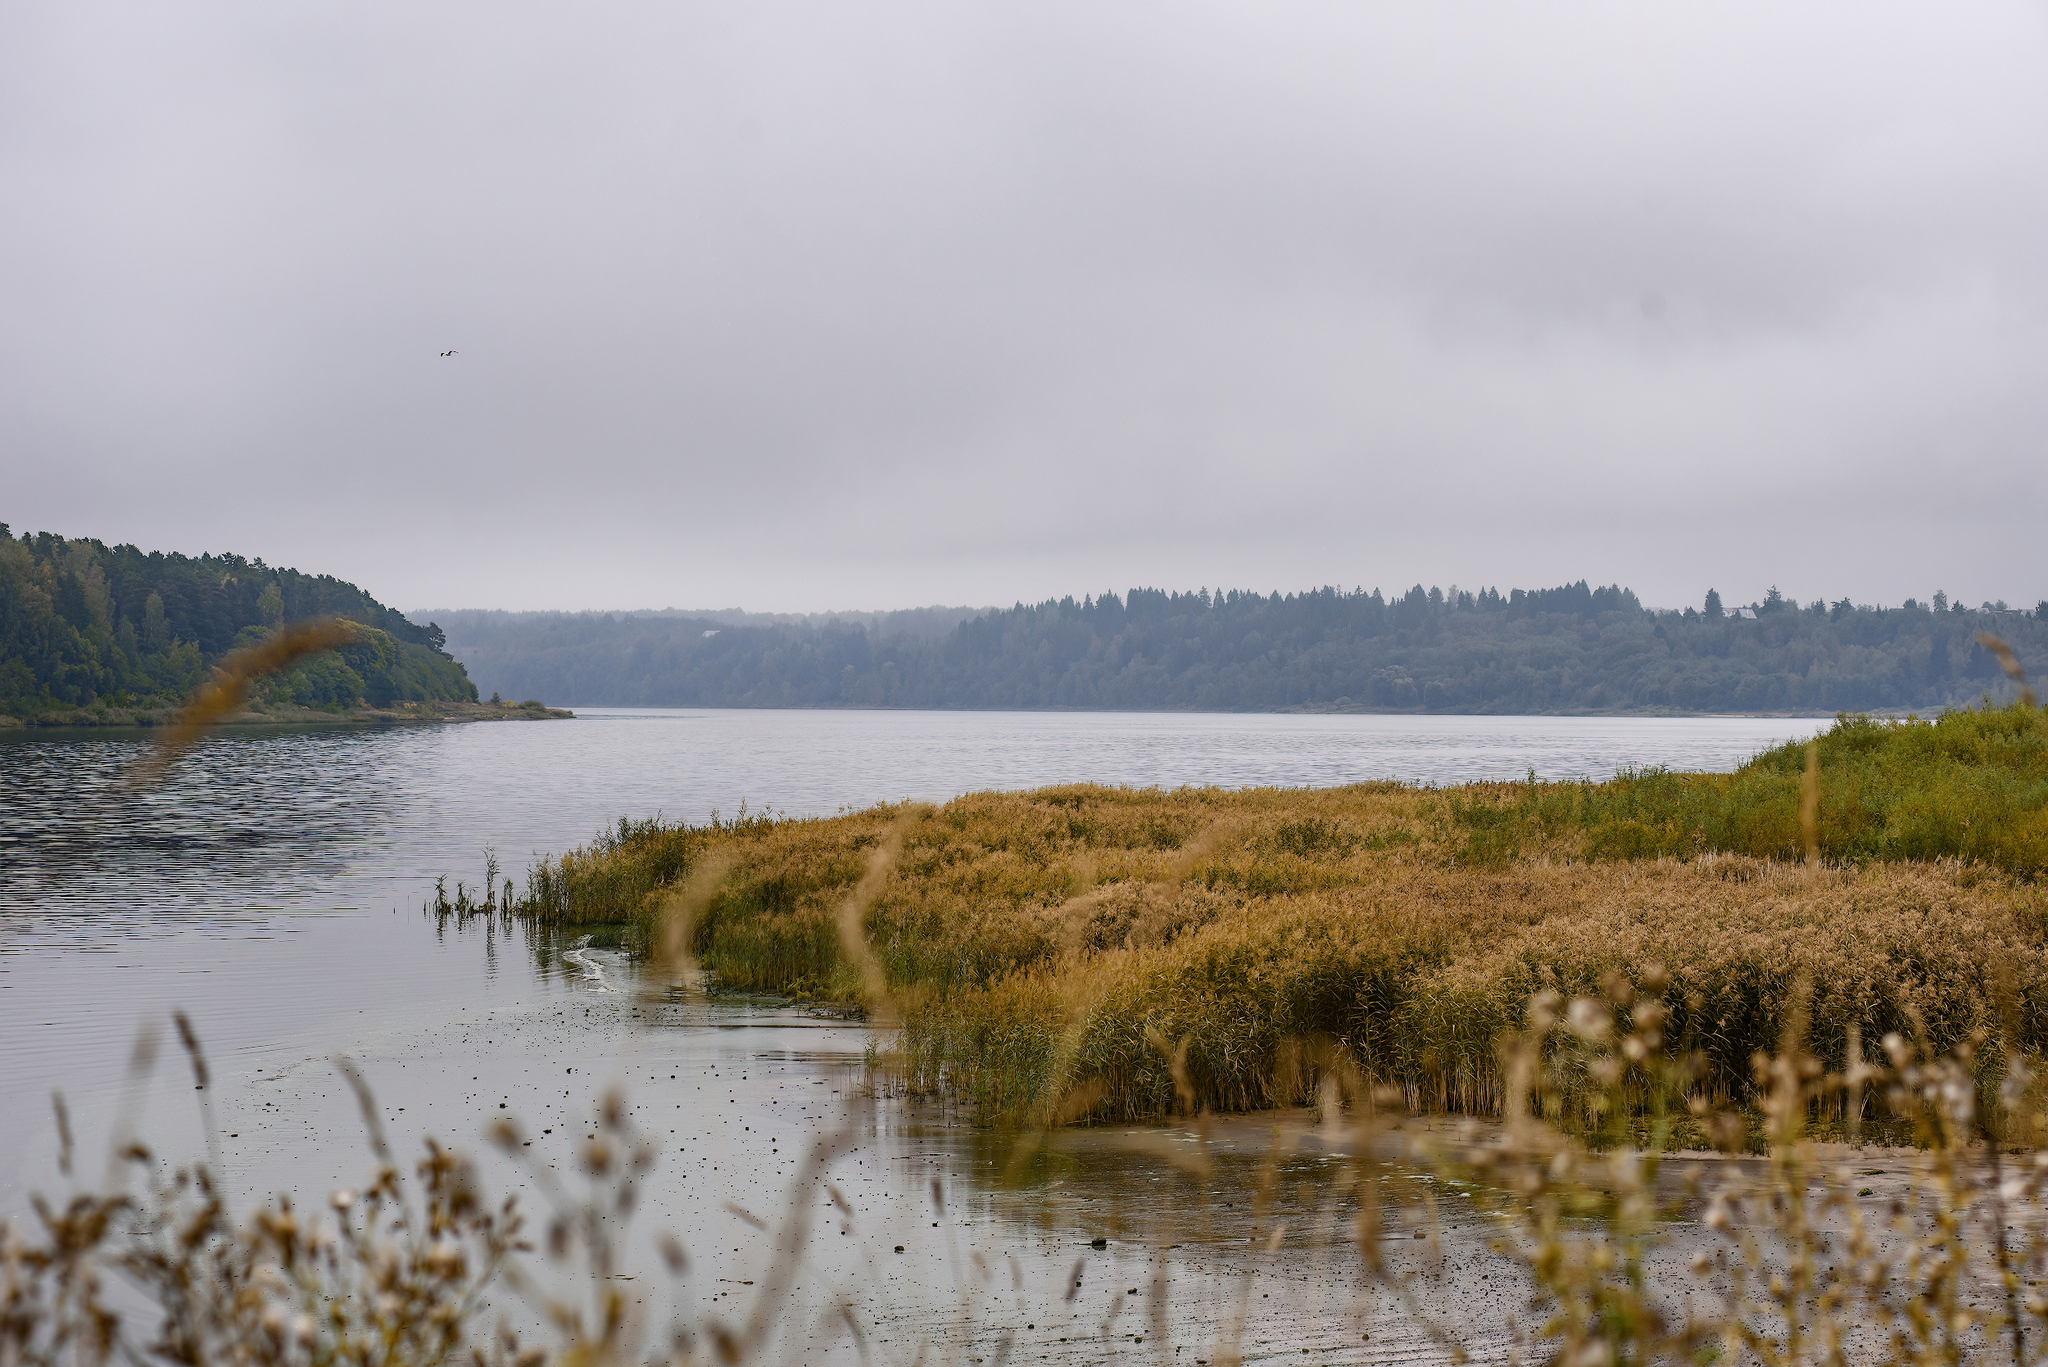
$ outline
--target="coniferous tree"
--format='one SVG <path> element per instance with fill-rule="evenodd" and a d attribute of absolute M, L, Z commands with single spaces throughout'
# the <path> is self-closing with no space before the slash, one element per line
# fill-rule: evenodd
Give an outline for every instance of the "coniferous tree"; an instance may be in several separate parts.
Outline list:
<path fill-rule="evenodd" d="M 1961 705 L 2005 684 L 1990 656 L 1969 643 L 1976 629 L 1994 630 L 2010 641 L 2032 673 L 2048 674 L 2048 624 L 2010 612 L 1966 623 L 1916 607 L 1801 609 L 1780 592 L 1776 610 L 1755 619 L 1645 609 L 1626 587 L 1578 582 L 1540 590 L 1434 591 L 1420 583 L 1388 601 L 1380 591 L 1321 589 L 1288 595 L 1224 589 L 1183 593 L 1141 588 L 956 616 L 953 625 L 912 630 L 879 620 L 776 621 L 738 614 L 444 614 L 451 648 L 489 688 L 570 705 L 1312 710 L 1372 708 L 1510 712 L 1609 710 L 1828 712 Z M 1958 642 L 1969 664 L 1951 667 Z"/>
<path fill-rule="evenodd" d="M 340 580 L 267 567 L 234 555 L 181 556 L 43 533 L 16 537 L 0 523 L 0 710 L 27 715 L 113 705 L 166 708 L 177 704 L 205 679 L 207 667 L 234 648 L 262 639 L 286 621 L 322 616 L 342 616 L 367 628 L 358 643 L 302 661 L 257 686 L 261 700 L 329 708 L 410 700 L 474 699 L 476 693 L 459 664 L 438 650 L 441 638 Z"/>

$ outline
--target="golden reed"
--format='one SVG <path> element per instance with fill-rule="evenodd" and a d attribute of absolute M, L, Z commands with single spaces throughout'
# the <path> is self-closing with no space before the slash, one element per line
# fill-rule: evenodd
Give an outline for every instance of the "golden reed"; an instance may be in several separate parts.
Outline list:
<path fill-rule="evenodd" d="M 355 643 L 364 639 L 368 629 L 347 620 L 331 617 L 312 619 L 284 627 L 264 641 L 229 654 L 216 667 L 214 677 L 197 692 L 159 737 L 153 753 L 138 767 L 134 778 L 138 785 L 157 781 L 182 750 L 246 701 L 251 680 L 286 668 L 304 657 Z"/>
<path fill-rule="evenodd" d="M 2001 638 L 1987 632 L 1978 632 L 1975 637 L 1976 641 L 1996 657 L 2003 671 L 2018 685 L 2022 702 L 2029 708 L 2038 706 L 2038 699 L 2031 688 L 2011 646 Z"/>

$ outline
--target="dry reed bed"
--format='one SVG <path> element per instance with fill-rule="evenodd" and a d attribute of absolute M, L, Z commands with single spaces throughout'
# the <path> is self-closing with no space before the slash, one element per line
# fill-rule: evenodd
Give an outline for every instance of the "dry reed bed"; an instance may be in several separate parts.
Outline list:
<path fill-rule="evenodd" d="M 1301 1083 L 1281 1063 L 1293 1040 L 1328 1040 L 1370 1080 L 1398 1086 L 1411 1107 L 1497 1114 L 1503 1104 L 1498 1046 L 1537 991 L 1591 992 L 1607 974 L 1670 968 L 1673 1039 L 1701 1056 L 1700 1088 L 1717 1097 L 1743 1099 L 1751 1091 L 1751 1058 L 1781 1041 L 1800 983 L 1812 984 L 1812 1047 L 1838 1069 L 1851 1025 L 1870 1041 L 1897 1030 L 1947 1048 L 1993 1020 L 1994 978 L 2010 983 L 2025 1051 L 2039 1048 L 2048 993 L 2048 955 L 2032 890 L 1972 882 L 1965 871 L 1905 867 L 1808 875 L 1799 869 L 1712 859 L 1696 865 L 1540 866 L 1505 875 L 1409 870 L 1338 892 L 1253 899 L 1172 940 L 1063 955 L 991 982 L 936 991 L 911 1007 L 903 1042 L 914 1083 L 950 1086 L 1005 1110 L 1027 1109 L 1094 1083 L 1097 1113 L 1121 1118 L 1158 1114 L 1175 1105 L 1169 1053 L 1183 1051 L 1197 1103 L 1235 1110 L 1302 1101 Z"/>
<path fill-rule="evenodd" d="M 1741 1101 L 1753 1093 L 1752 1057 L 1781 1047 L 1796 986 L 1811 984 L 1811 1048 L 1840 1069 L 1850 1026 L 1870 1041 L 1896 1030 L 1943 1052 L 1981 1028 L 2029 1054 L 2048 1036 L 2048 908 L 2029 880 L 1957 860 L 1816 868 L 1742 855 L 1589 860 L 1597 828 L 1566 823 L 1511 858 L 1473 858 L 1474 810 L 1507 811 L 1556 799 L 1550 787 L 1505 783 L 1438 792 L 1381 784 L 1330 790 L 1131 790 L 1086 786 L 965 797 L 939 808 L 883 807 L 834 819 L 625 825 L 595 846 L 533 870 L 521 911 L 559 924 L 655 923 L 689 871 L 717 864 L 723 871 L 691 921 L 689 947 L 724 985 L 861 1005 L 875 998 L 843 953 L 840 909 L 882 840 L 901 841 L 860 921 L 901 1014 L 897 1059 L 910 1086 L 946 1089 L 1013 1116 L 1143 1117 L 1186 1105 L 1247 1109 L 1303 1100 L 1310 1075 L 1285 1064 L 1305 1042 L 1326 1042 L 1373 1085 L 1397 1087 L 1413 1106 L 1498 1114 L 1503 1105 L 1499 1044 L 1540 989 L 1586 993 L 1615 971 L 1632 977 L 1660 964 L 1672 974 L 1670 1038 L 1697 1059 L 1702 1094 Z M 2009 1023 L 1993 1018 L 1993 988 L 2010 994 Z"/>

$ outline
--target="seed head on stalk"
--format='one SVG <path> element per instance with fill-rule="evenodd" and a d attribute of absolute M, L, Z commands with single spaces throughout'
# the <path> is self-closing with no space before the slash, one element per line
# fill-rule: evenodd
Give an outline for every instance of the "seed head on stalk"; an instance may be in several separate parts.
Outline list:
<path fill-rule="evenodd" d="M 143 787 L 160 779 L 176 756 L 206 730 L 244 702 L 252 679 L 284 669 L 303 657 L 362 641 L 369 629 L 351 621 L 330 617 L 312 619 L 284 627 L 262 642 L 231 653 L 217 664 L 214 677 L 189 700 L 158 740 L 154 752 L 138 765 L 131 782 Z"/>

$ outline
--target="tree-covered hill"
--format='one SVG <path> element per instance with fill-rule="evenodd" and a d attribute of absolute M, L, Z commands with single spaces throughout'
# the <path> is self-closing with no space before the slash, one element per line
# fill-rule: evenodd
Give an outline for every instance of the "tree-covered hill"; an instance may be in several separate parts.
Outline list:
<path fill-rule="evenodd" d="M 1943 595 L 1888 610 L 1840 602 L 1802 605 L 1777 595 L 1726 613 L 1715 594 L 1699 610 L 1647 611 L 1627 588 L 1578 583 L 1545 590 L 1476 593 L 1415 587 L 1398 597 L 1328 588 L 1293 594 L 1132 591 L 982 612 L 939 635 L 850 620 L 764 622 L 734 615 L 446 612 L 449 648 L 486 687 L 559 705 L 1272 710 L 1295 708 L 1521 713 L 1594 711 L 1813 712 L 1945 707 L 2010 692 L 1994 658 L 1973 640 L 1980 630 L 2006 637 L 2029 667 L 2048 668 L 2048 603 L 2033 611 L 1951 606 Z"/>
<path fill-rule="evenodd" d="M 184 556 L 43 533 L 16 537 L 0 522 L 0 712 L 25 717 L 97 707 L 144 708 L 174 705 L 194 691 L 217 659 L 287 621 L 333 615 L 371 627 L 360 644 L 310 657 L 259 685 L 263 701 L 329 709 L 407 701 L 474 701 L 477 692 L 461 666 L 444 653 L 440 629 L 416 625 L 351 584 L 229 555 Z"/>

